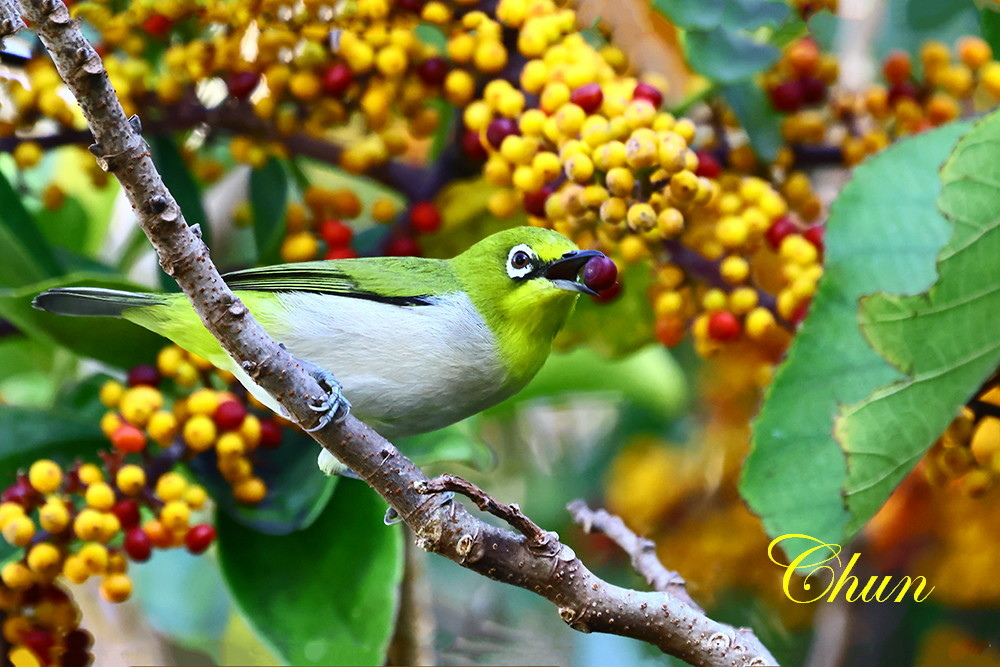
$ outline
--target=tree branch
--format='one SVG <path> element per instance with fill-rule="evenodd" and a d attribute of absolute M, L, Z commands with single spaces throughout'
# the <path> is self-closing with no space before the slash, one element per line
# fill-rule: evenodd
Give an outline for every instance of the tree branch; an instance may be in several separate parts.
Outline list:
<path fill-rule="evenodd" d="M 687 593 L 685 580 L 676 572 L 666 569 L 658 559 L 654 542 L 646 538 L 641 538 L 628 528 L 622 519 L 602 509 L 593 510 L 582 500 L 577 499 L 566 507 L 576 521 L 586 533 L 599 532 L 605 534 L 628 554 L 633 568 L 644 577 L 655 590 L 670 594 L 682 599 L 694 608 L 703 611 Z"/>
<path fill-rule="evenodd" d="M 442 554 L 473 571 L 535 592 L 558 605 L 560 615 L 571 627 L 584 632 L 608 632 L 643 640 L 696 665 L 775 665 L 774 659 L 753 636 L 710 619 L 685 601 L 661 592 L 641 592 L 613 586 L 592 574 L 569 548 L 553 537 L 545 544 L 537 547 L 522 535 L 482 522 L 450 497 L 420 492 L 435 488 L 431 480 L 391 444 L 353 416 L 312 433 L 316 440 L 370 484 L 414 531 L 419 547 Z M 55 62 L 58 71 L 78 101 L 96 138 L 92 149 L 100 164 L 119 179 L 142 227 L 156 250 L 163 269 L 177 281 L 207 327 L 252 379 L 271 393 L 299 425 L 316 426 L 319 417 L 312 407 L 327 397 L 303 365 L 269 337 L 220 277 L 196 228 L 189 227 L 152 163 L 148 147 L 139 133 L 139 122 L 126 118 L 99 56 L 83 36 L 61 0 L 20 0 L 21 7 Z M 0 0 L 0 27 L 17 18 L 13 0 Z"/>

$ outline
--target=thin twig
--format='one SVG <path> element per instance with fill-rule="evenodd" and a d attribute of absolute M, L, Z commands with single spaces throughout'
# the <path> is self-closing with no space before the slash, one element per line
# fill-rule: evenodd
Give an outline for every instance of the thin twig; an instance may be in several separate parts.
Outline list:
<path fill-rule="evenodd" d="M 776 663 L 765 647 L 751 634 L 714 621 L 685 602 L 660 592 L 636 591 L 617 587 L 597 577 L 566 547 L 553 538 L 550 549 L 532 548 L 525 536 L 491 525 L 471 515 L 460 503 L 416 491 L 432 481 L 390 443 L 351 415 L 311 433 L 315 439 L 372 486 L 415 533 L 419 547 L 442 554 L 473 571 L 535 592 L 558 605 L 560 615 L 571 627 L 584 632 L 606 632 L 639 639 L 696 665 L 765 665 Z M 84 37 L 61 0 L 20 0 L 21 6 L 80 105 L 96 139 L 92 149 L 100 164 L 120 180 L 141 226 L 156 249 L 162 268 L 175 278 L 208 329 L 251 378 L 271 394 L 299 425 L 316 426 L 320 418 L 313 406 L 326 400 L 326 394 L 305 368 L 267 334 L 220 277 L 197 230 L 189 227 L 153 164 L 136 120 L 127 120 L 98 55 Z M 0 0 L 0 21 L 16 17 L 13 0 Z"/>
<path fill-rule="evenodd" d="M 592 510 L 582 499 L 571 501 L 567 507 L 574 520 L 586 533 L 599 532 L 605 534 L 629 555 L 632 567 L 647 580 L 654 589 L 680 598 L 696 609 L 702 610 L 688 594 L 685 580 L 676 572 L 666 569 L 657 557 L 655 543 L 649 539 L 640 537 L 627 527 L 621 518 L 602 509 Z"/>

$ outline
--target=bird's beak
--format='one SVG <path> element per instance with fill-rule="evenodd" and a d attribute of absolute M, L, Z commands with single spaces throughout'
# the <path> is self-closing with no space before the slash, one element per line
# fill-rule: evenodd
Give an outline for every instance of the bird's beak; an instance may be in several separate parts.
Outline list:
<path fill-rule="evenodd" d="M 566 253 L 561 258 L 550 263 L 544 270 L 543 275 L 553 283 L 556 288 L 593 295 L 597 295 L 598 293 L 577 280 L 579 272 L 592 258 L 605 256 L 601 252 L 594 250 L 580 250 Z"/>

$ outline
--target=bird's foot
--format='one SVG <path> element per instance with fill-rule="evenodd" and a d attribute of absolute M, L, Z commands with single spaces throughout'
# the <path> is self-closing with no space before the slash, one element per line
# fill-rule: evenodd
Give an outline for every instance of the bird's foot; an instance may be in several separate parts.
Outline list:
<path fill-rule="evenodd" d="M 331 372 L 309 364 L 309 373 L 328 394 L 321 401 L 309 405 L 311 409 L 322 414 L 319 422 L 315 427 L 305 429 L 306 432 L 314 432 L 322 429 L 332 422 L 338 424 L 344 421 L 348 415 L 351 407 L 350 403 L 343 394 L 342 387 Z"/>

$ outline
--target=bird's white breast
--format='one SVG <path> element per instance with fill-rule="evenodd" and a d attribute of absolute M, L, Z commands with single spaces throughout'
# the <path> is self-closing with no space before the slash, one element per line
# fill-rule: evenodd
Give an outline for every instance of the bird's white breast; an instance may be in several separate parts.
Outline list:
<path fill-rule="evenodd" d="M 278 304 L 272 312 L 256 313 L 264 327 L 296 357 L 332 372 L 341 383 L 354 413 L 386 436 L 391 437 L 435 430 L 473 414 L 509 396 L 507 373 L 497 355 L 495 338 L 464 292 L 435 297 L 433 305 L 398 306 L 361 299 L 299 292 L 278 293 Z"/>

